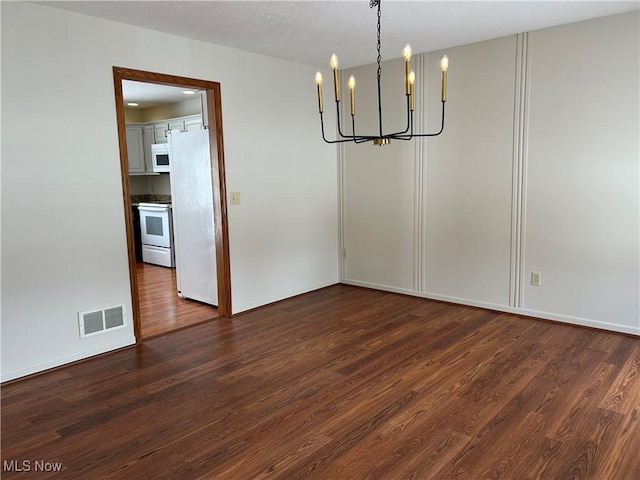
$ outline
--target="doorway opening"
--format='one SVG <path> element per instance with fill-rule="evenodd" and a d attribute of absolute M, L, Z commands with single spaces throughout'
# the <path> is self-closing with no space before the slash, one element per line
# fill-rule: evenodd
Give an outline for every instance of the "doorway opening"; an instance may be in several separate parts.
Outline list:
<path fill-rule="evenodd" d="M 214 306 L 194 300 L 180 297 L 177 293 L 177 281 L 176 268 L 169 268 L 142 261 L 136 261 L 136 273 L 138 284 L 140 315 L 141 336 L 145 340 L 187 327 L 214 320 L 219 317 L 218 309 Z"/>
<path fill-rule="evenodd" d="M 136 260 L 136 229 L 132 212 L 130 174 L 130 161 L 127 142 L 127 129 L 123 91 L 123 81 L 133 81 L 151 84 L 172 86 L 203 91 L 206 99 L 202 113 L 208 124 L 206 137 L 208 142 L 209 160 L 211 171 L 211 188 L 213 208 L 213 233 L 215 248 L 215 261 L 218 307 L 217 316 L 230 317 L 232 313 L 231 298 L 230 267 L 223 138 L 220 84 L 215 82 L 118 67 L 113 67 L 114 84 L 120 155 L 126 234 L 127 238 L 134 330 L 137 343 L 141 343 L 148 334 L 142 334 L 141 285 L 143 281 L 145 290 L 159 278 L 156 274 L 167 276 L 175 275 L 175 270 L 158 267 L 159 271 L 154 270 L 155 265 L 140 265 Z M 201 312 L 194 315 L 205 315 Z"/>

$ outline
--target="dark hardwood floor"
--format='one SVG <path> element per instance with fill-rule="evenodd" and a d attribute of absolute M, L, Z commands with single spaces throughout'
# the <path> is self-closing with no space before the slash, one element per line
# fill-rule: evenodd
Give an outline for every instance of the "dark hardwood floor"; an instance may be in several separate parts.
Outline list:
<path fill-rule="evenodd" d="M 152 339 L 144 344 L 2 387 L 2 444 L 3 478 L 124 479 L 346 479 L 553 479 L 636 480 L 640 478 L 640 338 L 342 285 L 338 285 L 274 304 L 230 319 L 220 319 Z M 60 473 L 35 471 L 36 461 L 62 464 Z M 8 469 L 31 461 L 29 473 Z"/>
<path fill-rule="evenodd" d="M 177 292 L 176 269 L 138 262 L 136 266 L 141 317 L 141 330 L 143 339 L 145 339 L 213 319 L 219 316 L 217 308 L 195 301 L 178 297 Z"/>

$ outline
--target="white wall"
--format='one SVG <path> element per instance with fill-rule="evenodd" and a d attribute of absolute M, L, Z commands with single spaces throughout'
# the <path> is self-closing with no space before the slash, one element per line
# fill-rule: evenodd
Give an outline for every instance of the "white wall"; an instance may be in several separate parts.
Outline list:
<path fill-rule="evenodd" d="M 542 287 L 531 287 L 527 281 L 523 297 L 523 308 L 581 318 L 585 323 L 602 322 L 621 329 L 639 327 L 639 230 L 639 156 L 640 106 L 638 12 L 539 31 L 532 34 L 530 99 L 526 194 L 525 272 L 538 271 L 542 273 Z"/>
<path fill-rule="evenodd" d="M 2 381 L 134 343 L 112 73 L 113 65 L 217 81 L 221 83 L 228 191 L 241 191 L 243 203 L 229 209 L 233 307 L 236 312 L 337 282 L 337 206 L 335 149 L 320 140 L 313 80 L 314 68 L 28 3 L 2 2 Z M 124 303 L 128 318 L 128 328 L 80 340 L 77 325 L 78 311 Z"/>
<path fill-rule="evenodd" d="M 406 147 L 379 149 L 366 145 L 342 149 L 340 162 L 342 246 L 348 248 L 348 258 L 343 261 L 342 278 L 344 282 L 640 335 L 639 142 L 639 20 L 637 11 L 417 56 L 418 108 L 426 112 L 430 131 L 439 124 L 439 58 L 443 52 L 450 56 L 447 120 L 444 135 Z M 530 271 L 542 272 L 542 286 L 530 286 Z M 398 101 L 395 115 L 405 107 Z"/>

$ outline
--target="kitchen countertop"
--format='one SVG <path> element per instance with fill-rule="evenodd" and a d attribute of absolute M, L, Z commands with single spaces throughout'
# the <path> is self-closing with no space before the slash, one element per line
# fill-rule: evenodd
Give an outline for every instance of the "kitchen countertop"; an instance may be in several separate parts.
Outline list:
<path fill-rule="evenodd" d="M 171 195 L 149 194 L 141 194 L 139 195 L 131 195 L 131 202 L 132 206 L 136 206 L 140 203 L 158 203 L 169 204 L 172 202 Z"/>

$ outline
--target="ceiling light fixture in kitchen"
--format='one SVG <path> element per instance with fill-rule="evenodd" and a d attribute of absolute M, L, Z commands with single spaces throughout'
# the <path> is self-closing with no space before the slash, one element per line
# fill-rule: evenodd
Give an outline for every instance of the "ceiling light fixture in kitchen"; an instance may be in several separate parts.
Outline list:
<path fill-rule="evenodd" d="M 440 135 L 444 129 L 444 122 L 446 95 L 447 71 L 449 63 L 446 54 L 441 61 L 441 91 L 442 117 L 440 130 L 434 133 L 423 134 L 414 132 L 413 117 L 415 102 L 414 86 L 415 82 L 415 74 L 410 67 L 412 53 L 410 45 L 406 45 L 404 50 L 405 68 L 405 87 L 407 107 L 407 124 L 404 130 L 392 133 L 383 133 L 381 93 L 381 11 L 380 6 L 381 0 L 370 0 L 370 8 L 377 7 L 377 87 L 378 109 L 378 121 L 379 131 L 377 135 L 357 135 L 355 127 L 355 78 L 351 76 L 348 82 L 350 97 L 350 108 L 352 129 L 350 134 L 343 133 L 341 124 L 338 58 L 334 53 L 329 61 L 333 72 L 334 91 L 337 113 L 337 131 L 339 139 L 329 140 L 325 137 L 323 116 L 322 73 L 316 72 L 316 79 L 318 98 L 318 107 L 320 115 L 322 135 L 324 141 L 328 143 L 338 143 L 347 142 L 362 143 L 371 141 L 376 145 L 388 145 L 392 139 L 405 140 L 410 140 L 415 137 L 428 137 Z"/>

